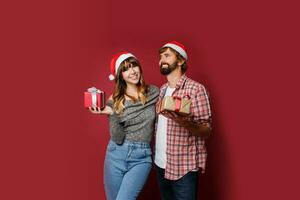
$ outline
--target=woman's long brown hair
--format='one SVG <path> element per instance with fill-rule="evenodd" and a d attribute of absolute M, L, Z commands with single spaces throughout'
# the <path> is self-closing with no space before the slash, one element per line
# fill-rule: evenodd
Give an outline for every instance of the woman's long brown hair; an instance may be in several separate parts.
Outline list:
<path fill-rule="evenodd" d="M 142 103 L 145 104 L 147 100 L 146 95 L 148 88 L 144 80 L 142 72 L 142 69 L 139 62 L 136 58 L 132 57 L 130 57 L 121 63 L 116 76 L 115 83 L 115 89 L 112 97 L 114 102 L 114 109 L 118 115 L 119 114 L 122 113 L 125 107 L 124 105 L 125 99 L 125 95 L 131 98 L 134 102 L 140 99 Z M 137 85 L 138 99 L 134 97 L 127 94 L 126 93 L 127 84 L 126 83 L 122 76 L 122 72 L 126 71 L 129 67 L 133 67 L 134 66 L 138 66 L 140 70 L 140 79 Z"/>

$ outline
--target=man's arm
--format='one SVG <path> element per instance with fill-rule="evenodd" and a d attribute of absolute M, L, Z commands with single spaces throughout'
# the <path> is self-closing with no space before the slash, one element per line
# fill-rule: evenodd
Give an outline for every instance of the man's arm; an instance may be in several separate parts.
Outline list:
<path fill-rule="evenodd" d="M 211 129 L 208 124 L 204 123 L 196 123 L 188 121 L 187 122 L 183 122 L 179 123 L 180 125 L 184 127 L 190 131 L 191 135 L 198 136 L 205 138 L 208 138 L 210 136 L 211 130 Z"/>

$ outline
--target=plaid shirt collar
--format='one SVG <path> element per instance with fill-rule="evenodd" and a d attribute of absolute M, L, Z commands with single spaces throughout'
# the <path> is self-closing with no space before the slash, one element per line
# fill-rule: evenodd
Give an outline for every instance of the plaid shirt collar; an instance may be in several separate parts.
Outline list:
<path fill-rule="evenodd" d="M 176 84 L 175 89 L 176 87 L 176 91 L 177 90 L 184 87 L 184 84 L 187 79 L 187 77 L 184 73 Z M 168 83 L 165 83 L 162 87 L 163 88 L 161 88 L 164 92 L 165 90 L 169 85 Z"/>

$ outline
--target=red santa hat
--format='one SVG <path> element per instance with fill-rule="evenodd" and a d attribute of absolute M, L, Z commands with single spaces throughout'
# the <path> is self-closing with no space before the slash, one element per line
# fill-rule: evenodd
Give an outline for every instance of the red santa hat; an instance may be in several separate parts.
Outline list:
<path fill-rule="evenodd" d="M 128 58 L 132 57 L 137 58 L 134 55 L 128 52 L 122 52 L 118 54 L 117 54 L 112 58 L 110 66 L 111 72 L 110 76 L 109 74 L 109 79 L 112 80 L 116 79 L 115 78 L 115 76 L 121 63 Z"/>
<path fill-rule="evenodd" d="M 176 41 L 173 41 L 169 42 L 162 47 L 167 47 L 171 48 L 177 52 L 184 58 L 187 60 L 188 58 L 186 49 L 184 45 Z"/>

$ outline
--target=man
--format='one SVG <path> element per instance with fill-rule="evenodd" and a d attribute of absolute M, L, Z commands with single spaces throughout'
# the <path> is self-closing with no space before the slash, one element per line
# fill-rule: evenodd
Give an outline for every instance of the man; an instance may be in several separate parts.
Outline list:
<path fill-rule="evenodd" d="M 205 140 L 209 135 L 211 131 L 211 113 L 208 95 L 204 86 L 197 82 L 192 80 L 185 75 L 187 68 L 187 63 L 188 57 L 184 46 L 175 41 L 166 44 L 159 50 L 160 58 L 159 62 L 161 74 L 167 77 L 167 82 L 160 89 L 159 102 L 156 104 L 159 105 L 164 96 L 171 96 L 191 99 L 190 115 L 186 116 L 179 115 L 174 112 L 170 112 L 166 111 L 160 112 L 157 105 L 158 118 L 156 126 L 155 162 L 158 182 L 160 189 L 162 200 L 192 200 L 197 199 L 198 171 L 204 172 L 207 155 L 205 145 Z"/>

